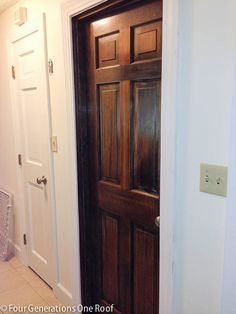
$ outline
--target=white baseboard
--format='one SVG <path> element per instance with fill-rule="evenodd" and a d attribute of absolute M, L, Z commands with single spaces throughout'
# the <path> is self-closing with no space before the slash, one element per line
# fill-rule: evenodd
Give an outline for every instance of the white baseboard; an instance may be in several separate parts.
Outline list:
<path fill-rule="evenodd" d="M 76 305 L 78 304 L 74 304 L 73 296 L 72 296 L 71 292 L 66 289 L 61 283 L 58 283 L 53 289 L 53 291 L 56 297 L 65 305 Z"/>
<path fill-rule="evenodd" d="M 9 243 L 9 252 L 16 256 L 21 257 L 22 252 L 21 248 L 10 239 L 8 239 Z"/>

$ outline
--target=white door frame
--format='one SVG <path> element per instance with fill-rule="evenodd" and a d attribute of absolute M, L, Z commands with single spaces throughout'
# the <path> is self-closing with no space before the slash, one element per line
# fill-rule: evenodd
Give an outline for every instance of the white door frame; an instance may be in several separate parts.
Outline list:
<path fill-rule="evenodd" d="M 162 139 L 161 154 L 161 200 L 160 209 L 161 213 L 160 246 L 160 313 L 165 314 L 173 314 L 173 288 L 174 284 L 173 279 L 174 249 L 173 240 L 174 232 L 173 223 L 175 212 L 175 172 L 176 121 L 177 70 L 177 59 L 179 12 L 179 0 L 163 0 L 164 3 L 163 16 L 164 25 L 163 30 L 163 52 L 162 95 L 162 116 L 161 135 Z M 66 95 L 68 124 L 70 128 L 69 131 L 73 153 L 71 157 L 72 165 L 75 174 L 77 173 L 76 140 L 75 106 L 74 91 L 74 87 L 72 43 L 72 26 L 71 21 L 72 17 L 106 1 L 107 0 L 69 0 L 61 5 L 62 15 L 63 40 L 65 67 Z M 77 186 L 77 176 L 74 174 L 74 197 L 73 201 L 74 205 L 73 209 L 75 217 L 78 217 Z M 74 286 L 76 291 L 80 292 L 80 284 L 79 277 L 75 276 Z M 74 236 L 79 238 L 79 225 L 75 219 Z M 74 267 L 75 275 L 79 273 L 79 263 L 75 263 Z M 79 247 L 77 244 L 74 251 L 79 260 Z M 77 301 L 81 303 L 81 299 Z"/>
<path fill-rule="evenodd" d="M 8 43 L 8 59 L 10 65 L 14 65 L 15 59 L 13 46 L 16 41 L 36 31 L 37 29 L 42 28 L 45 38 L 45 54 L 46 58 L 45 63 L 46 68 L 47 56 L 47 52 L 46 33 L 45 26 L 46 28 L 45 15 L 40 13 L 33 21 L 26 22 L 25 24 L 17 28 L 9 34 L 7 39 Z M 53 270 L 52 279 L 53 277 L 52 288 L 56 289 L 56 279 L 58 275 L 58 267 L 56 258 L 57 254 L 56 225 L 56 209 L 55 202 L 53 160 L 52 152 L 50 150 L 49 155 L 49 169 L 52 183 L 50 188 L 51 192 L 52 216 L 52 222 L 53 260 L 52 262 L 53 266 Z M 9 76 L 11 95 L 12 111 L 14 123 L 14 136 L 16 152 L 21 154 L 24 149 L 22 141 L 22 133 L 21 128 L 20 115 L 17 104 L 17 92 L 15 82 L 11 76 Z M 19 207 L 21 211 L 21 222 L 22 246 L 23 244 L 23 234 L 29 234 L 27 223 L 26 202 L 24 194 L 24 168 L 17 166 L 18 189 L 15 202 Z M 28 259 L 27 246 L 18 247 L 12 243 L 15 247 L 15 252 L 26 265 L 28 265 Z M 50 134 L 52 134 L 52 130 L 51 113 L 49 91 L 49 81 L 47 76 L 48 95 L 49 113 L 49 126 Z"/>

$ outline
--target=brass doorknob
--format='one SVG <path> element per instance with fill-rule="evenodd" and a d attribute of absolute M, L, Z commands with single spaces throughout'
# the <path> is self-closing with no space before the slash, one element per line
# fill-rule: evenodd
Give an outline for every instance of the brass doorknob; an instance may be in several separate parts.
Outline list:
<path fill-rule="evenodd" d="M 155 224 L 159 229 L 160 227 L 160 216 L 159 216 L 155 218 Z"/>
<path fill-rule="evenodd" d="M 44 183 L 42 184 L 46 185 L 47 184 L 47 180 L 45 176 L 42 176 L 42 178 L 38 178 L 36 179 L 37 183 L 38 184 Z"/>

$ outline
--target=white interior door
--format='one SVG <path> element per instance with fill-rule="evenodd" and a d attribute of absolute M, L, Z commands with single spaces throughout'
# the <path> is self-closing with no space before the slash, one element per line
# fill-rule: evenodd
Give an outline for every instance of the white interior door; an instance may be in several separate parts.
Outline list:
<path fill-rule="evenodd" d="M 32 23 L 27 23 L 21 27 L 17 38 L 12 42 L 15 65 L 15 78 L 16 100 L 19 112 L 23 151 L 22 152 L 22 168 L 23 172 L 27 223 L 27 243 L 28 265 L 46 281 L 49 285 L 53 285 L 53 230 L 52 182 L 51 165 L 50 130 L 49 97 L 47 66 L 45 26 L 43 15 L 42 18 Z"/>

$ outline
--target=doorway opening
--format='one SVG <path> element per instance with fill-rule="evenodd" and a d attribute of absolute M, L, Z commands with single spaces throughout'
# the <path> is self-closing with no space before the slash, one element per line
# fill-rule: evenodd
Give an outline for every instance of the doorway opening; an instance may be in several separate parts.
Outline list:
<path fill-rule="evenodd" d="M 159 217 L 160 183 L 161 77 L 162 49 L 162 1 L 117 1 L 106 2 L 73 18 L 73 50 L 75 87 L 77 147 L 81 264 L 82 301 L 84 305 L 93 305 L 97 303 L 107 306 L 114 304 L 116 313 L 132 314 L 147 313 L 157 314 L 159 306 Z"/>

